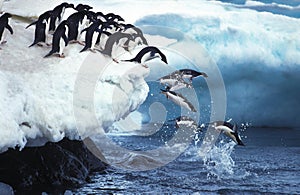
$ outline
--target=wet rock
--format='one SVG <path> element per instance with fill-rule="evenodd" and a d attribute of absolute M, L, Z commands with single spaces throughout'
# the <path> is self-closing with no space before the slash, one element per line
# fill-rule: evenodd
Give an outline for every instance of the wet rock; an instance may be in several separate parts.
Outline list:
<path fill-rule="evenodd" d="M 89 173 L 96 170 L 98 171 L 106 169 L 107 165 L 93 156 L 81 141 L 73 141 L 65 139 L 57 143 L 52 143 L 50 142 L 41 147 L 31 147 L 25 148 L 21 151 L 11 149 L 1 154 L 0 155 L 0 181 L 7 183 L 15 189 L 22 191 L 38 188 L 47 190 L 53 186 L 68 187 L 79 185 L 84 183 L 88 178 Z"/>

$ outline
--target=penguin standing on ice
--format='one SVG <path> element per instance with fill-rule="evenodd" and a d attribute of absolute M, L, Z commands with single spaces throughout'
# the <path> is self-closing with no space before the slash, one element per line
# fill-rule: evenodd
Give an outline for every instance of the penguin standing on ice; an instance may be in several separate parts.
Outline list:
<path fill-rule="evenodd" d="M 51 19 L 50 22 L 50 26 L 49 31 L 55 31 L 56 27 L 58 26 L 62 19 L 66 8 L 73 8 L 74 10 L 74 6 L 75 5 L 71 4 L 65 2 L 55 7 L 52 11 Z"/>
<path fill-rule="evenodd" d="M 33 25 L 35 25 L 36 26 L 35 31 L 35 35 L 33 43 L 28 47 L 30 47 L 35 46 L 33 45 L 37 44 L 42 47 L 41 42 L 47 43 L 45 44 L 50 45 L 50 41 L 48 41 L 48 35 L 50 24 L 50 19 L 52 12 L 53 11 L 47 11 L 45 12 L 39 16 L 38 20 L 30 24 L 26 27 L 26 29 Z"/>
<path fill-rule="evenodd" d="M 173 91 L 171 91 L 167 88 L 166 90 L 162 90 L 161 88 L 161 93 L 165 95 L 167 98 L 168 99 L 172 100 L 174 103 L 189 110 L 193 112 L 197 112 L 197 111 L 192 104 L 193 103 L 191 103 L 184 97 L 180 94 Z"/>
<path fill-rule="evenodd" d="M 68 28 L 68 23 L 65 19 L 65 21 L 61 22 L 55 31 L 53 35 L 52 46 L 52 50 L 44 57 L 48 57 L 55 53 L 58 53 L 59 57 L 63 58 L 64 57 L 65 57 L 63 53 L 64 48 L 68 45 L 68 38 L 67 38 L 69 26 Z"/>
<path fill-rule="evenodd" d="M 4 39 L 3 33 L 4 33 L 5 28 L 12 34 L 13 34 L 13 30 L 11 26 L 9 24 L 9 20 L 12 16 L 12 15 L 8 13 L 4 13 L 4 14 L 0 16 L 0 44 L 4 44 L 7 42 Z"/>
<path fill-rule="evenodd" d="M 107 26 L 107 23 L 104 23 L 100 20 L 96 20 L 98 21 L 93 22 L 89 27 L 83 30 L 82 31 L 82 32 L 86 31 L 85 41 L 85 45 L 83 49 L 79 52 L 81 52 L 85 51 L 89 49 L 94 52 L 95 52 L 95 46 L 97 42 L 99 34 L 100 35 L 106 30 L 104 29 L 110 28 L 108 24 Z M 101 26 L 99 30 L 99 28 L 100 24 Z"/>
<path fill-rule="evenodd" d="M 140 39 L 140 43 L 146 45 L 148 45 L 148 43 L 146 39 L 143 34 L 142 30 L 135 26 L 131 24 L 120 24 L 120 25 L 123 29 L 122 28 L 122 32 L 130 34 L 136 39 L 138 38 Z"/>
<path fill-rule="evenodd" d="M 115 34 L 110 35 L 106 42 L 103 50 L 99 52 L 101 53 L 112 58 L 117 64 L 119 62 L 114 58 L 116 55 L 112 53 L 117 49 L 118 45 L 119 47 L 120 42 L 122 39 L 126 39 L 125 42 L 130 41 L 134 41 L 133 37 L 131 35 L 120 32 L 113 33 Z"/>
<path fill-rule="evenodd" d="M 146 62 L 156 58 L 160 58 L 164 63 L 168 64 L 166 56 L 156 47 L 152 46 L 148 46 L 144 48 L 133 58 L 128 60 L 123 60 L 121 61 L 130 62 L 136 62 L 142 64 L 142 66 L 146 67 L 147 68 L 149 66 L 145 65 L 145 61 Z"/>
<path fill-rule="evenodd" d="M 82 4 L 81 3 L 79 4 L 75 7 L 75 10 L 79 11 L 78 12 L 86 10 L 87 11 L 91 10 L 92 9 L 94 8 L 88 5 Z"/>
<path fill-rule="evenodd" d="M 87 22 L 92 20 L 93 16 L 91 12 L 84 10 L 83 11 L 79 11 L 74 13 L 67 18 L 67 20 L 69 24 L 69 31 L 68 35 L 69 41 L 72 41 L 77 42 L 81 44 L 84 44 L 80 42 L 80 34 L 82 30 L 86 27 L 87 27 L 86 24 Z"/>
<path fill-rule="evenodd" d="M 209 124 L 218 131 L 229 137 L 231 139 L 236 143 L 239 145 L 244 146 L 245 146 L 243 142 L 242 143 L 241 138 L 238 133 L 238 128 L 236 124 L 232 124 L 228 122 L 224 121 L 216 121 Z"/>

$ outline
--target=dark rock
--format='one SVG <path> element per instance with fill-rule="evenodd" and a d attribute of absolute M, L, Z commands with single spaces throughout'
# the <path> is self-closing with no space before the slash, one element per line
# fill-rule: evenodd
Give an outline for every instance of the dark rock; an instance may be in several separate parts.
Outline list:
<path fill-rule="evenodd" d="M 59 187 L 73 187 L 80 184 L 83 184 L 88 178 L 89 173 L 93 171 L 100 171 L 106 169 L 107 165 L 99 160 L 91 154 L 82 141 L 73 141 L 65 139 L 57 143 L 48 142 L 45 146 L 39 147 L 25 148 L 21 151 L 11 149 L 1 154 L 0 155 L 0 181 L 8 184 L 18 191 L 30 190 L 37 188 L 46 191 L 54 186 Z"/>

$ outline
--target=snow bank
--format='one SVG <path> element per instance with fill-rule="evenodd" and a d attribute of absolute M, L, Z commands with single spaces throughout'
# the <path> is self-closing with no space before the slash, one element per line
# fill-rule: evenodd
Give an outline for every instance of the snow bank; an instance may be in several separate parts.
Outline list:
<path fill-rule="evenodd" d="M 1 152 L 10 147 L 18 146 L 22 149 L 26 144 L 33 145 L 39 145 L 49 141 L 56 142 L 66 137 L 73 139 L 83 138 L 94 133 L 93 129 L 85 129 L 85 133 L 76 131 L 76 122 L 73 115 L 73 110 L 74 84 L 77 78 L 78 72 L 85 60 L 93 57 L 93 66 L 104 67 L 102 73 L 97 80 L 94 99 L 88 100 L 94 103 L 97 118 L 99 119 L 99 127 L 105 130 L 114 122 L 124 117 L 136 109 L 147 98 L 148 87 L 144 79 L 150 71 L 138 64 L 130 63 L 112 63 L 112 60 L 100 54 L 90 54 L 90 52 L 79 53 L 82 46 L 75 44 L 68 46 L 65 53 L 66 57 L 63 59 L 54 57 L 46 58 L 42 57 L 48 53 L 51 48 L 43 47 L 34 47 L 28 48 L 33 39 L 33 29 L 25 29 L 26 24 L 12 21 L 11 25 L 13 26 L 15 32 L 13 36 L 8 36 L 7 44 L 1 46 L 0 57 L 0 125 L 1 129 L 0 134 L 1 139 L 0 146 Z M 31 128 L 26 125 L 18 126 L 25 122 L 30 124 Z M 122 94 L 119 96 L 112 96 L 113 93 Z"/>

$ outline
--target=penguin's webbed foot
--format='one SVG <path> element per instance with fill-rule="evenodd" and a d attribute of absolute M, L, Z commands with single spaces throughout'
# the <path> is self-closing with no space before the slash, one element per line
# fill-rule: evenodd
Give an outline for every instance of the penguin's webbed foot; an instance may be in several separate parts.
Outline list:
<path fill-rule="evenodd" d="M 85 42 L 79 41 L 77 41 L 77 43 L 83 46 L 85 45 Z"/>
<path fill-rule="evenodd" d="M 90 47 L 90 50 L 91 52 L 96 53 L 96 50 L 95 49 L 91 49 Z"/>
<path fill-rule="evenodd" d="M 58 57 L 61 58 L 65 58 L 65 56 L 63 52 L 62 54 L 58 54 Z"/>
<path fill-rule="evenodd" d="M 42 47 L 45 46 L 41 43 L 37 43 L 37 45 L 40 47 Z"/>

